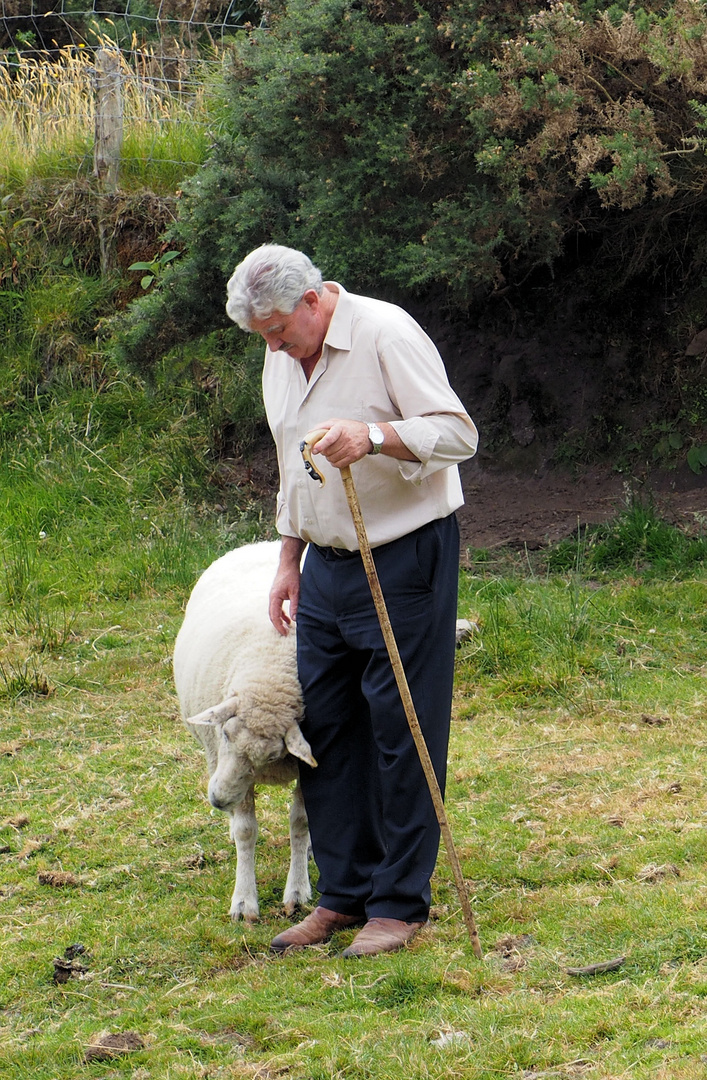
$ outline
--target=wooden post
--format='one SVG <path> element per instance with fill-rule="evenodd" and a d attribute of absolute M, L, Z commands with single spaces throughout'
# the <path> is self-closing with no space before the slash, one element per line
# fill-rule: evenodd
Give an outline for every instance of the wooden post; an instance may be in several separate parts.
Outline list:
<path fill-rule="evenodd" d="M 101 263 L 101 273 L 105 276 L 117 268 L 117 254 L 110 212 L 111 198 L 118 190 L 120 161 L 123 138 L 123 108 L 121 88 L 120 53 L 106 49 L 98 49 L 95 60 L 95 118 L 94 173 L 98 181 L 99 195 L 99 210 L 98 221 Z"/>

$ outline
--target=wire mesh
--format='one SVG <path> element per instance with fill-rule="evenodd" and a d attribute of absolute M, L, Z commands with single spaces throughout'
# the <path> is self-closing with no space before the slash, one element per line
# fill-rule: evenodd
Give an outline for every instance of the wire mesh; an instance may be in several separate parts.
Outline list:
<path fill-rule="evenodd" d="M 206 101 L 227 61 L 229 39 L 260 22 L 256 7 L 241 0 L 117 0 L 109 5 L 97 0 L 90 6 L 82 0 L 0 0 L 0 158 L 8 162 L 43 155 L 45 176 L 54 152 L 59 176 L 68 170 L 80 176 L 90 170 L 96 87 L 95 50 L 104 48 L 119 53 L 125 134 L 125 165 L 134 170 L 155 164 L 188 174 L 202 162 L 219 124 Z M 68 161 L 58 151 L 62 143 L 74 146 Z"/>

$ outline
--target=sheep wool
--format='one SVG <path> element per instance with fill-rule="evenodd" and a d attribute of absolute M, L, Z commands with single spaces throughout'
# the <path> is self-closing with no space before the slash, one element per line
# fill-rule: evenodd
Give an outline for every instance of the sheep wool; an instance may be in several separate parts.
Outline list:
<path fill-rule="evenodd" d="M 229 813 L 231 836 L 237 848 L 236 882 L 230 909 L 231 918 L 257 919 L 259 915 L 254 859 L 257 832 L 254 791 L 256 784 L 282 784 L 296 780 L 290 815 L 291 864 L 283 898 L 288 915 L 312 897 L 308 871 L 309 837 L 306 815 L 299 786 L 297 758 L 313 766 L 317 765 L 299 728 L 303 707 L 297 672 L 294 626 L 284 638 L 273 628 L 268 615 L 269 592 L 279 562 L 280 542 L 262 542 L 235 549 L 212 563 L 199 578 L 190 596 L 174 648 L 173 673 L 183 721 L 205 750 L 210 778 L 208 792 L 212 805 Z"/>

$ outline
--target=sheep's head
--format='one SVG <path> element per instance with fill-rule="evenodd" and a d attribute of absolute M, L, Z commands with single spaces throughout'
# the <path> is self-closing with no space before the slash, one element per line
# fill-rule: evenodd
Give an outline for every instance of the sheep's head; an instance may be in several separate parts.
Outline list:
<path fill-rule="evenodd" d="M 291 755 L 313 767 L 317 764 L 297 722 L 293 721 L 282 735 L 276 732 L 269 735 L 254 732 L 249 726 L 246 716 L 238 715 L 238 698 L 232 698 L 195 717 L 189 718 L 188 723 L 213 727 L 218 732 L 218 755 L 217 766 L 210 779 L 208 792 L 210 801 L 215 808 L 223 809 L 240 804 L 261 775 Z"/>

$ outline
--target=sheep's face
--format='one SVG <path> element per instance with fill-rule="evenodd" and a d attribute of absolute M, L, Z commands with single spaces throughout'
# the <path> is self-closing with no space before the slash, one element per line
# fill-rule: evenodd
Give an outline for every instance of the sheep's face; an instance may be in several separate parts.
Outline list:
<path fill-rule="evenodd" d="M 279 736 L 264 737 L 250 731 L 244 719 L 233 717 L 222 724 L 218 724 L 219 733 L 217 766 L 210 779 L 208 793 L 211 804 L 218 810 L 241 804 L 247 796 L 253 784 L 262 780 L 270 783 L 271 778 L 268 774 L 282 764 L 280 778 L 283 782 L 296 776 L 296 769 L 283 767 L 288 755 L 293 754 L 312 765 L 316 765 L 309 747 L 295 723 L 283 738 Z"/>

